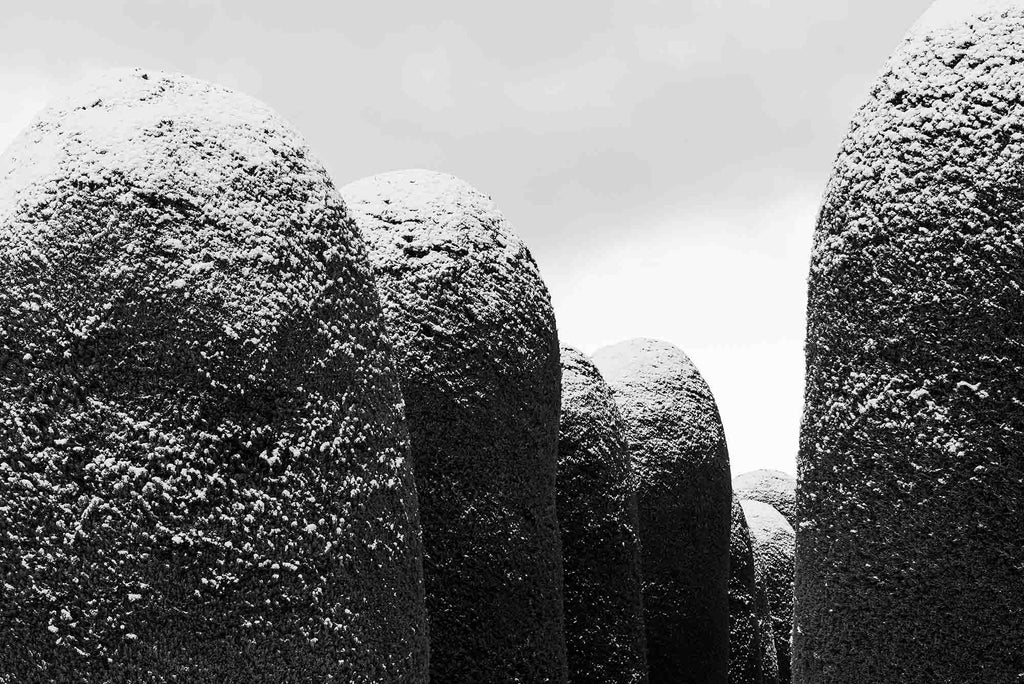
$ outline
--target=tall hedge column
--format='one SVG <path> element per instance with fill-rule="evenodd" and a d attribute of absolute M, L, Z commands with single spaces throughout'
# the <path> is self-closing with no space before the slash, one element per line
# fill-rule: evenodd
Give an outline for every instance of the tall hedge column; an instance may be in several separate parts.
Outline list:
<path fill-rule="evenodd" d="M 625 425 L 638 486 L 637 495 L 644 584 L 644 602 L 650 681 L 656 683 L 726 684 L 728 674 L 729 648 L 728 564 L 730 551 L 731 487 L 727 447 L 718 409 L 708 386 L 689 358 L 675 346 L 658 340 L 636 339 L 604 348 L 594 353 L 594 361 L 611 388 Z"/>
<path fill-rule="evenodd" d="M 566 679 L 561 550 L 555 500 L 560 389 L 559 345 L 548 292 L 528 250 L 490 199 L 453 176 L 427 171 L 401 171 L 360 180 L 341 191 L 366 240 L 397 354 L 408 416 L 424 533 L 426 590 L 431 632 L 431 680 L 439 682 L 529 681 L 562 683 Z"/>
<path fill-rule="evenodd" d="M 947 0 L 937 3 L 899 46 L 852 123 L 828 184 L 815 238 L 809 282 L 806 401 L 801 438 L 797 500 L 795 680 L 798 684 L 890 682 L 1018 682 L 1024 670 L 1024 487 L 1024 185 L 1024 4 L 1006 0 Z"/>

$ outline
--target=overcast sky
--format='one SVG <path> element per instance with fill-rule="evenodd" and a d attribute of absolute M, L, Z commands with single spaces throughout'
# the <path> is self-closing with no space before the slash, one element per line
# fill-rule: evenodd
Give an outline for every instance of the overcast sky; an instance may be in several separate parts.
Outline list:
<path fill-rule="evenodd" d="M 553 295 L 562 341 L 588 351 L 622 339 L 643 336 L 667 339 L 687 352 L 708 379 L 722 412 L 735 473 L 769 466 L 794 473 L 802 398 L 805 284 L 810 242 L 820 195 L 849 120 L 888 55 L 930 0 L 586 0 L 423 2 L 177 1 L 72 1 L 5 5 L 0 30 L 0 147 L 5 145 L 55 91 L 89 71 L 114 66 L 139 66 L 184 72 L 235 88 L 266 101 L 300 129 L 340 185 L 381 171 L 422 166 L 456 174 L 494 198 L 530 246 Z"/>

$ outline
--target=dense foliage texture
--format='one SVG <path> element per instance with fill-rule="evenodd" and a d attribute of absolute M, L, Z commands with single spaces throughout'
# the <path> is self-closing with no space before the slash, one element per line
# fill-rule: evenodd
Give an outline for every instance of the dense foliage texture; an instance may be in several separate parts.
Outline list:
<path fill-rule="evenodd" d="M 806 400 L 800 446 L 796 591 L 795 675 L 797 683 L 938 682 L 1018 683 L 1024 675 L 1024 553 L 1024 233 L 1024 4 L 1013 0 L 940 2 L 899 46 L 851 125 L 827 189 L 815 237 L 809 283 Z"/>
<path fill-rule="evenodd" d="M 668 343 L 638 338 L 602 349 L 594 354 L 594 362 L 610 386 L 625 424 L 638 489 L 637 493 L 644 587 L 644 603 L 650 681 L 655 684 L 667 683 L 724 684 L 727 680 L 729 654 L 728 579 L 729 570 L 731 489 L 727 448 L 719 413 L 709 388 L 686 354 Z"/>
<path fill-rule="evenodd" d="M 565 346 L 561 348 L 562 384 L 557 501 L 563 549 L 566 636 L 570 682 L 620 684 L 647 682 L 646 646 L 641 593 L 640 551 L 637 533 L 636 481 L 632 473 L 622 421 L 610 390 L 591 361 L 578 351 Z"/>
<path fill-rule="evenodd" d="M 778 684 L 779 680 L 777 656 L 767 595 L 763 586 L 759 584 L 749 530 L 742 508 L 734 494 L 731 517 L 729 584 L 729 611 L 730 627 L 729 684 Z"/>
<path fill-rule="evenodd" d="M 781 513 L 767 503 L 742 499 L 740 503 L 746 519 L 752 544 L 756 583 L 765 591 L 777 656 L 779 679 L 780 684 L 789 684 L 791 680 L 791 649 L 793 625 L 795 532 Z"/>
<path fill-rule="evenodd" d="M 427 171 L 400 171 L 360 180 L 341 191 L 366 239 L 398 358 L 407 411 L 424 534 L 424 572 L 431 633 L 431 680 L 438 682 L 564 682 L 567 678 L 563 615 L 562 566 L 555 491 L 560 400 L 559 345 L 549 296 L 531 254 L 490 199 L 453 176 Z"/>
<path fill-rule="evenodd" d="M 426 682 L 427 648 L 417 504 L 400 393 L 363 244 L 328 176 L 297 135 L 259 102 L 184 76 L 138 71 L 110 72 L 87 82 L 42 114 L 0 158 L 0 606 L 0 682 L 124 682 Z"/>
<path fill-rule="evenodd" d="M 795 513 L 796 489 L 796 480 L 791 476 L 781 471 L 763 469 L 751 471 L 735 476 L 732 482 L 734 496 L 740 500 L 754 500 L 769 504 L 781 513 L 794 528 L 797 524 Z"/>

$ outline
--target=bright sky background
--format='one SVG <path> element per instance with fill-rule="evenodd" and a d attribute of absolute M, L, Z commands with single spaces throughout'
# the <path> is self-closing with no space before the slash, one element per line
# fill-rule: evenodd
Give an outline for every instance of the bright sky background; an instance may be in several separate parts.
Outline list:
<path fill-rule="evenodd" d="M 587 351 L 637 335 L 664 338 L 685 350 L 709 380 L 723 416 L 735 473 L 766 466 L 794 473 L 802 399 L 805 278 L 818 202 L 848 122 L 886 58 L 930 0 L 599 0 L 491 2 L 352 2 L 153 0 L 35 2 L 5 5 L 0 30 L 0 146 L 4 146 L 55 91 L 88 71 L 111 66 L 140 66 L 184 72 L 242 90 L 267 102 L 301 130 L 339 184 L 397 168 L 425 167 L 454 173 L 493 197 L 529 244 L 553 295 L 562 341 Z"/>

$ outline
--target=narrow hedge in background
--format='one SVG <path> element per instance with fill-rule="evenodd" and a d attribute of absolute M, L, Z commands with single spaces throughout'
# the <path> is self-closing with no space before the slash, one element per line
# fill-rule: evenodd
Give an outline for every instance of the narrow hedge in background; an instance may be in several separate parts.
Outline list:
<path fill-rule="evenodd" d="M 566 681 L 561 549 L 555 503 L 560 387 L 559 345 L 549 296 L 532 256 L 491 200 L 457 178 L 435 172 L 415 170 L 378 175 L 346 186 L 341 192 L 366 240 L 398 359 L 407 411 L 424 534 L 426 592 L 431 634 L 431 679 L 438 682 L 530 681 Z"/>
<path fill-rule="evenodd" d="M 657 340 L 635 339 L 596 351 L 593 360 L 611 388 L 625 425 L 638 486 L 637 494 L 644 586 L 644 603 L 650 681 L 655 684 L 668 683 L 723 684 L 727 681 L 729 653 L 728 580 L 729 569 L 731 490 L 727 447 L 719 413 L 710 389 L 687 356 L 674 346 Z"/>
<path fill-rule="evenodd" d="M 742 508 L 734 495 L 731 516 L 729 587 L 730 649 L 729 662 L 729 684 L 779 684 L 779 669 L 769 606 L 765 588 L 758 582 L 752 545 L 747 523 Z"/>
<path fill-rule="evenodd" d="M 734 496 L 740 500 L 753 500 L 771 505 L 782 514 L 793 527 L 797 525 L 795 513 L 796 489 L 796 480 L 786 473 L 778 470 L 761 469 L 743 473 L 734 477 L 732 483 Z"/>
<path fill-rule="evenodd" d="M 561 350 L 562 382 L 557 503 L 563 550 L 566 633 L 570 681 L 581 683 L 647 683 L 646 645 L 641 594 L 640 550 L 637 534 L 636 479 L 632 472 L 622 421 L 609 389 L 592 362 L 579 351 L 563 346 Z"/>
<path fill-rule="evenodd" d="M 110 72 L 86 82 L 41 115 L 0 158 L 0 571 L 0 681 L 426 682 L 427 648 L 417 504 L 399 388 L 364 247 L 332 183 L 299 136 L 259 102 L 184 76 L 135 70 Z"/>
<path fill-rule="evenodd" d="M 794 597 L 793 583 L 795 542 L 795 533 L 782 514 L 769 505 L 758 501 L 742 500 L 740 503 L 748 525 L 754 558 L 756 582 L 766 594 L 777 658 L 780 684 L 789 684 L 791 680 L 791 649 Z"/>

